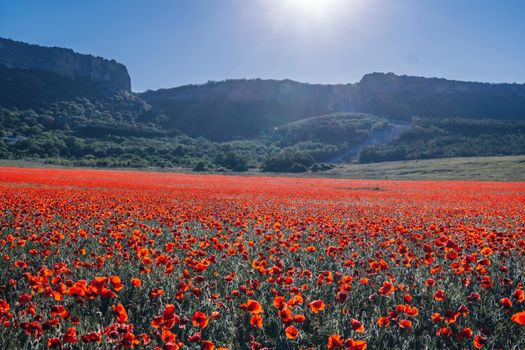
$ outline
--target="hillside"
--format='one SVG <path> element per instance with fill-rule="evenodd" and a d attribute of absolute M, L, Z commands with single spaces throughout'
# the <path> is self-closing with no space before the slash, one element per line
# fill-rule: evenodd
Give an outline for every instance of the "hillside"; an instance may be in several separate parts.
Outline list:
<path fill-rule="evenodd" d="M 167 116 L 170 127 L 175 127 L 192 136 L 200 136 L 214 140 L 228 140 L 253 136 L 266 129 L 300 119 L 335 112 L 358 112 L 374 114 L 384 117 L 410 121 L 413 116 L 428 117 L 458 117 L 476 119 L 525 120 L 525 84 L 495 84 L 453 81 L 444 79 L 401 76 L 390 73 L 372 73 L 364 76 L 360 82 L 354 84 L 328 85 L 301 83 L 289 80 L 234 80 L 150 91 L 140 94 L 142 98 L 152 105 L 161 109 Z"/>
<path fill-rule="evenodd" d="M 525 154 L 525 84 L 492 84 L 452 81 L 443 79 L 400 76 L 380 73 L 367 74 L 356 84 L 310 84 L 287 80 L 242 79 L 184 86 L 132 94 L 130 80 L 125 66 L 112 60 L 76 53 L 70 49 L 50 48 L 0 38 L 0 158 L 42 160 L 56 164 L 91 166 L 141 167 L 190 167 L 199 170 L 228 171 L 310 172 L 326 171 L 341 163 L 371 163 L 402 160 L 459 157 L 477 157 Z"/>
<path fill-rule="evenodd" d="M 264 130 L 293 121 L 308 117 L 337 112 L 354 111 L 351 98 L 351 85 L 332 85 L 310 84 L 301 83 L 289 80 L 271 80 L 254 79 L 250 80 L 229 80 L 221 82 L 213 82 L 203 85 L 193 85 L 145 92 L 139 96 L 152 105 L 160 108 L 168 118 L 168 127 L 174 127 L 194 137 L 201 136 L 216 141 L 222 141 L 255 136 Z"/>
<path fill-rule="evenodd" d="M 497 84 L 455 81 L 443 79 L 406 76 L 399 76 L 392 73 L 374 73 L 365 75 L 352 91 L 352 101 L 357 111 L 376 114 L 386 117 L 408 119 L 413 116 L 430 117 L 453 117 L 506 119 L 525 120 L 525 84 Z"/>

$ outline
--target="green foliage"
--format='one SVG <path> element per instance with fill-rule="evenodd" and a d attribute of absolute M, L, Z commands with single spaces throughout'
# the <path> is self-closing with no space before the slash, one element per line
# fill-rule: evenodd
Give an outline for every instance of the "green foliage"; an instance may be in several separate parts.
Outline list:
<path fill-rule="evenodd" d="M 525 122 L 511 121 L 504 121 L 481 119 L 483 120 L 455 118 L 413 118 L 411 129 L 400 135 L 398 139 L 388 144 L 375 145 L 364 147 L 359 154 L 359 162 L 364 163 L 416 159 L 423 159 L 457 157 L 484 156 L 513 155 L 525 154 Z"/>
<path fill-rule="evenodd" d="M 276 133 L 279 137 L 282 144 L 288 146 L 307 141 L 333 145 L 339 145 L 345 143 L 348 147 L 359 144 L 369 137 L 371 132 L 383 129 L 388 126 L 388 120 L 371 115 L 362 113 L 337 113 L 304 119 L 276 128 Z"/>
<path fill-rule="evenodd" d="M 294 152 L 288 149 L 287 149 L 273 156 L 266 159 L 263 165 L 263 171 L 270 172 L 295 172 L 306 171 L 306 169 L 314 164 L 314 159 L 309 154 L 301 152 Z"/>
<path fill-rule="evenodd" d="M 207 166 L 205 162 L 201 160 L 202 161 L 198 161 L 196 165 L 194 166 L 193 171 L 202 172 L 207 170 Z"/>
<path fill-rule="evenodd" d="M 218 152 L 214 162 L 218 165 L 223 166 L 228 169 L 236 171 L 244 171 L 248 170 L 247 164 L 248 160 L 237 152 L 233 151 L 229 151 L 225 153 L 222 152 Z"/>

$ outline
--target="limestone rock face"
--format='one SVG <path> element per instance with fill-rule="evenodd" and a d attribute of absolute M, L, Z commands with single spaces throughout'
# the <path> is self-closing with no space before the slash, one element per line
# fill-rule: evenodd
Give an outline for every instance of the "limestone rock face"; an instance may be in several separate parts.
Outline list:
<path fill-rule="evenodd" d="M 0 38 L 0 65 L 9 68 L 14 68 L 37 71 L 43 71 L 52 72 L 73 79 L 88 79 L 97 83 L 103 89 L 104 93 L 111 94 L 123 91 L 131 92 L 131 84 L 129 75 L 125 66 L 115 61 L 89 55 L 77 53 L 70 49 L 51 47 L 46 47 L 24 43 L 8 39 Z"/>

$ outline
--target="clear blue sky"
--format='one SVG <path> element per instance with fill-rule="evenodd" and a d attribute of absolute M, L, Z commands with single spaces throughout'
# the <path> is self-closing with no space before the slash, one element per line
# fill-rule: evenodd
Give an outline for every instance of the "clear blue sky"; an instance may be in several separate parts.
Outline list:
<path fill-rule="evenodd" d="M 525 82 L 525 0 L 212 0 L 94 0 L 84 1 L 62 0 L 0 0 L 0 36 L 42 45 L 68 47 L 76 51 L 115 59 L 128 67 L 135 91 L 232 78 L 285 78 L 314 83 L 337 83 L 356 82 L 366 73 L 377 71 L 411 75 L 443 77 L 460 80 L 498 82 Z"/>

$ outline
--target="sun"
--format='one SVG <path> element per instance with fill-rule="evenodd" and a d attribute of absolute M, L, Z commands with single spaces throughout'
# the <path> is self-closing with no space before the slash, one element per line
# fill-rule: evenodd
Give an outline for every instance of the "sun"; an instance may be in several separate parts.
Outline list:
<path fill-rule="evenodd" d="M 355 23 L 359 22 L 366 3 L 371 0 L 263 0 L 263 13 L 267 19 L 268 28 L 277 33 L 282 34 L 286 34 L 290 33 L 303 42 L 320 39 L 325 40 L 336 38 L 339 32 L 342 24 L 347 23 Z"/>
<path fill-rule="evenodd" d="M 327 32 L 329 28 L 337 27 L 337 24 L 344 20 L 351 20 L 355 19 L 356 15 L 360 10 L 365 0 L 269 0 L 265 2 L 271 16 L 271 20 L 279 27 L 289 26 L 306 35 L 310 31 L 314 30 L 320 33 Z"/>
<path fill-rule="evenodd" d="M 286 0 L 290 2 L 290 5 L 296 7 L 296 10 L 310 16 L 320 16 L 325 15 L 334 9 L 335 11 L 334 7 L 338 1 L 335 0 Z"/>
<path fill-rule="evenodd" d="M 283 0 L 284 4 L 287 8 L 287 10 L 293 13 L 297 16 L 309 20 L 322 20 L 327 19 L 337 14 L 339 10 L 341 10 L 343 0 Z"/>

